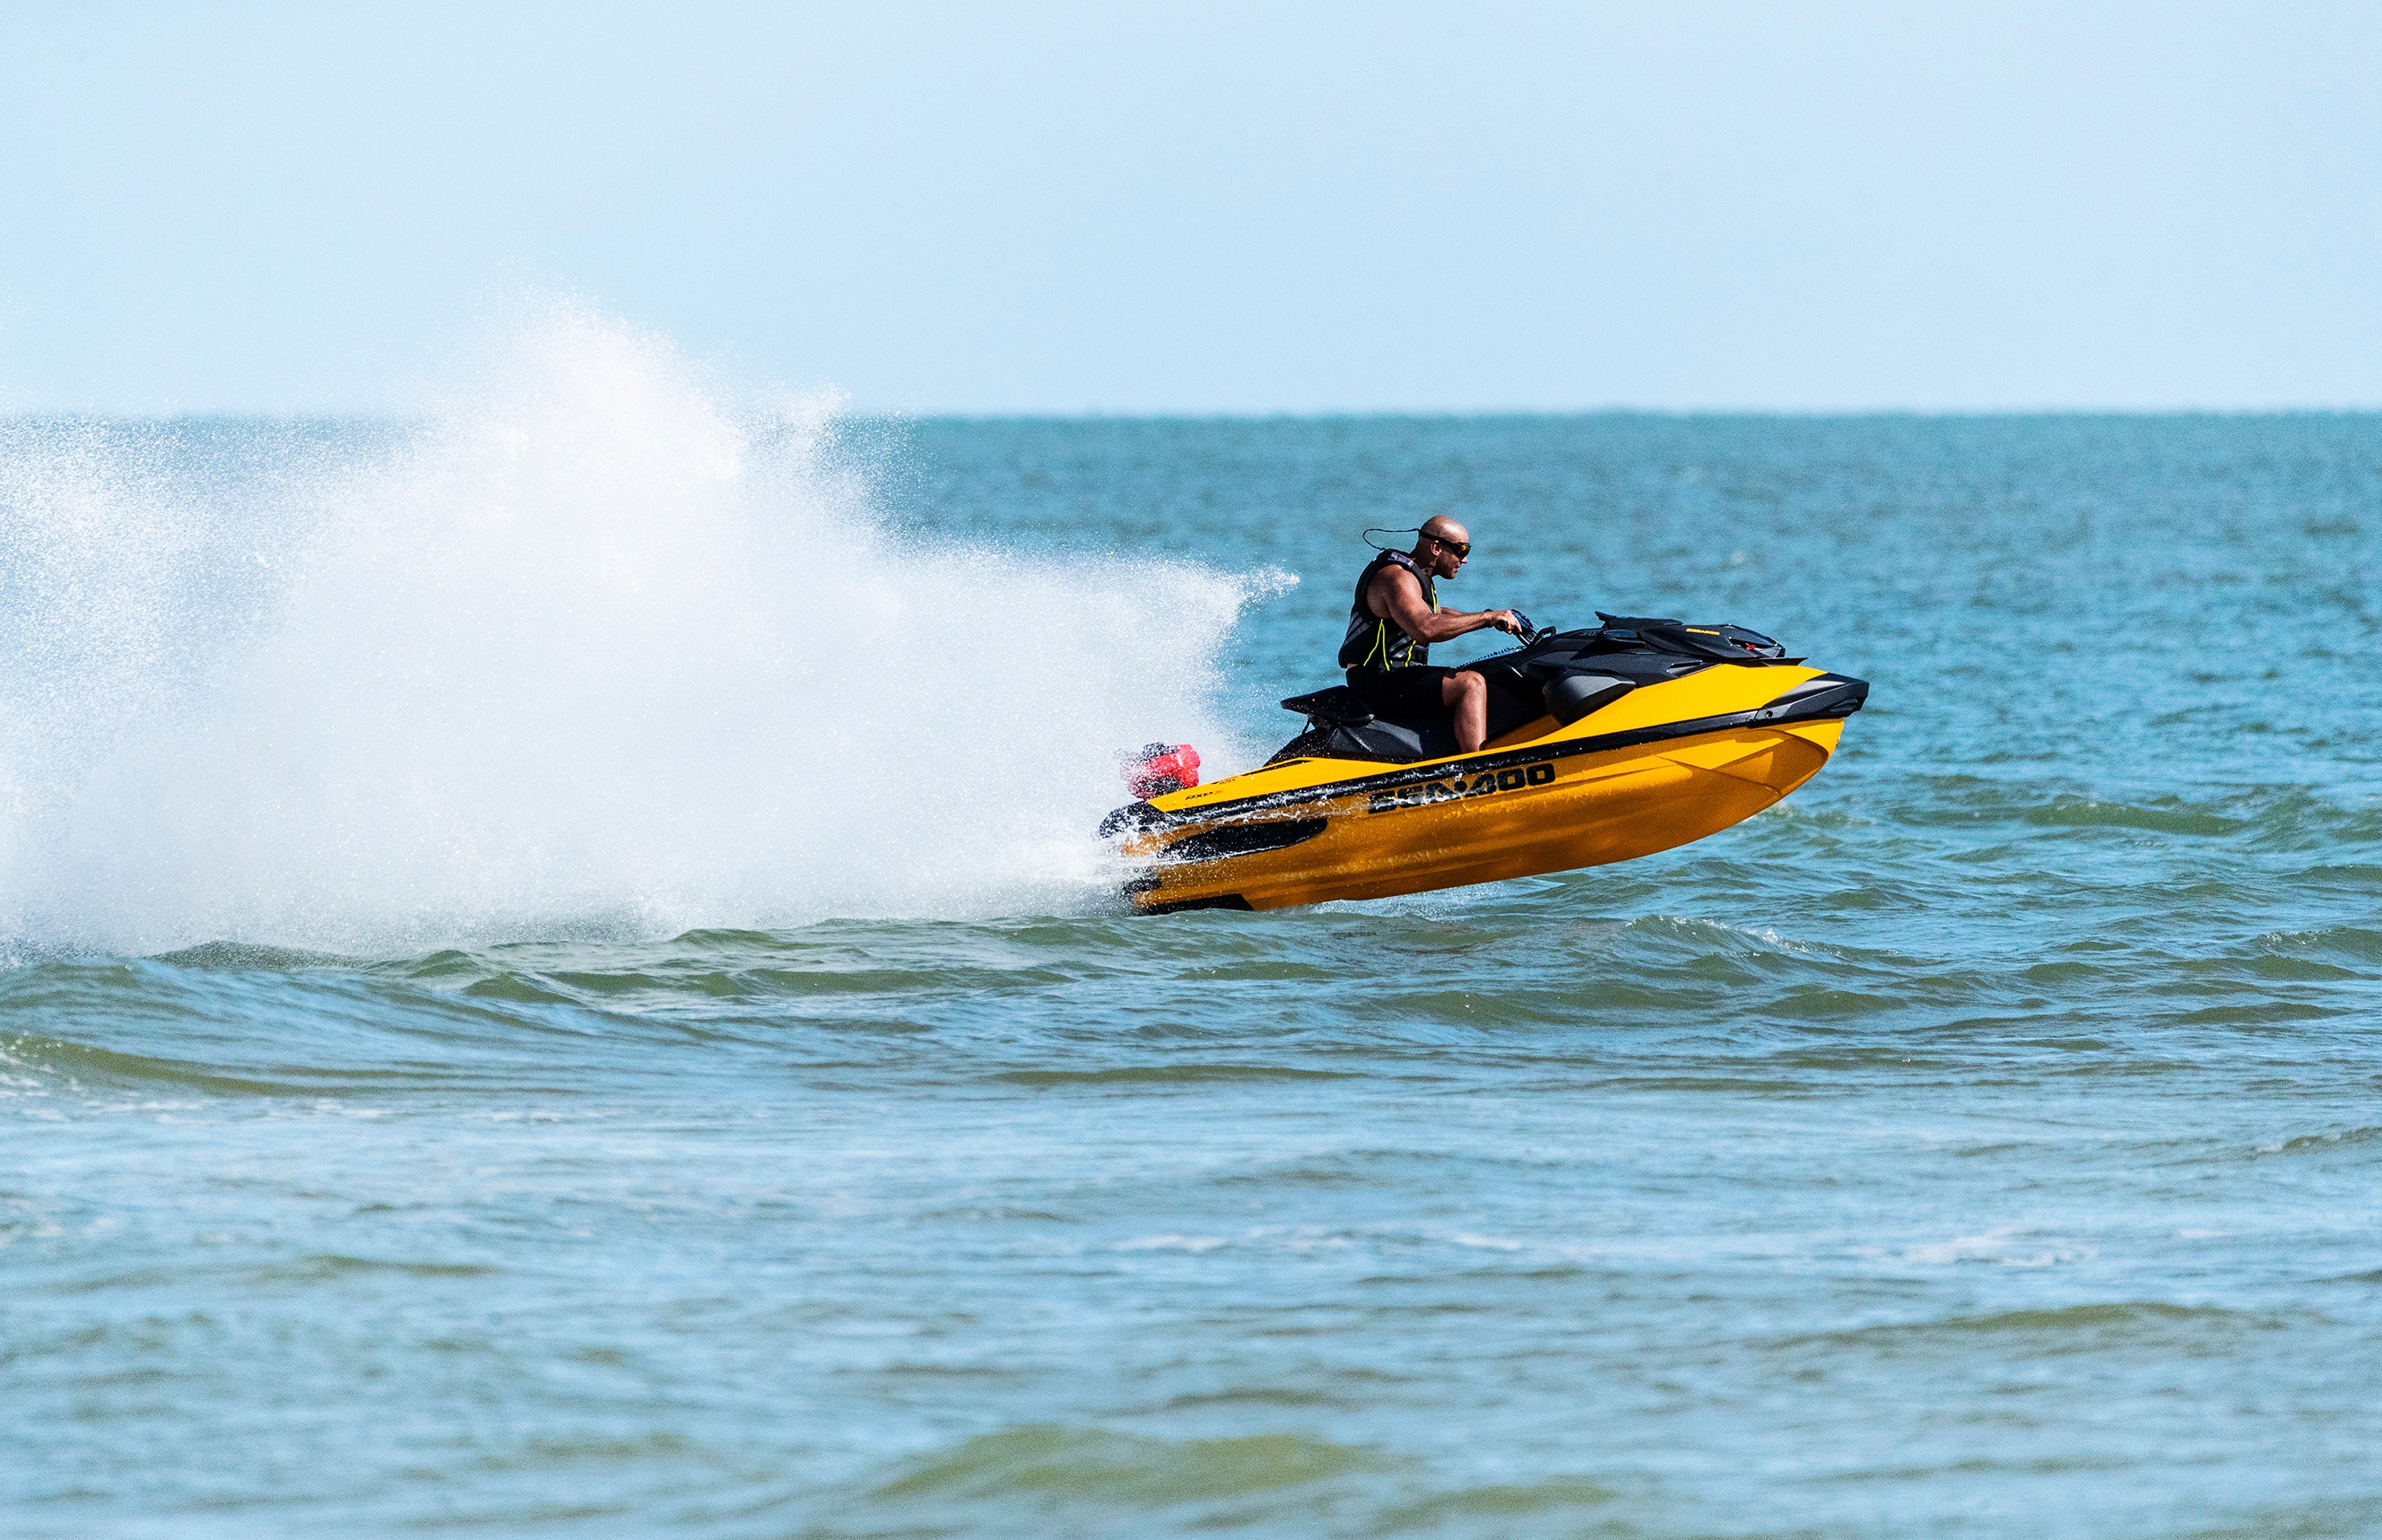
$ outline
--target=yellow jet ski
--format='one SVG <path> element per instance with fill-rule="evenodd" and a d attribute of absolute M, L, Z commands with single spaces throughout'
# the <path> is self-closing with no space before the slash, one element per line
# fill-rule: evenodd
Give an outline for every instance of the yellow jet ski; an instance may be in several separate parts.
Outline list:
<path fill-rule="evenodd" d="M 1594 630 L 1527 632 L 1522 647 L 1469 666 L 1489 679 L 1489 738 L 1477 753 L 1457 752 L 1449 717 L 1409 721 L 1377 718 L 1345 684 L 1283 701 L 1308 724 L 1262 768 L 1200 786 L 1188 745 L 1151 745 L 1169 756 L 1127 770 L 1142 800 L 1111 814 L 1099 830 L 1145 869 L 1125 886 L 1126 898 L 1143 914 L 1207 908 L 1269 909 L 1341 899 L 1368 899 L 1607 864 L 1669 849 L 1725 829 L 1769 807 L 1815 774 L 1836 747 L 1845 720 L 1866 701 L 1867 683 L 1805 666 L 1769 638 L 1737 626 L 1601 615 Z"/>

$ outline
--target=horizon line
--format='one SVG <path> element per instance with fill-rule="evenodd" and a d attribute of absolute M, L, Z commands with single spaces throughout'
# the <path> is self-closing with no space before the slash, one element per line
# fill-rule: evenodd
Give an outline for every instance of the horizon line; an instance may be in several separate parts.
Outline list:
<path fill-rule="evenodd" d="M 1958 421 L 2050 418 L 2244 418 L 2341 417 L 2382 415 L 2382 402 L 2339 405 L 2183 405 L 2150 406 L 2067 405 L 1949 407 L 1888 406 L 1801 407 L 1757 406 L 1646 406 L 1328 409 L 988 410 L 842 407 L 832 413 L 835 420 L 885 423 L 1259 423 L 1392 421 L 1435 422 L 1614 418 L 1803 420 L 1824 421 L 1897 419 Z M 64 421 L 141 423 L 216 420 L 297 422 L 402 422 L 437 413 L 429 410 L 216 408 L 153 411 L 0 407 L 0 422 Z"/>

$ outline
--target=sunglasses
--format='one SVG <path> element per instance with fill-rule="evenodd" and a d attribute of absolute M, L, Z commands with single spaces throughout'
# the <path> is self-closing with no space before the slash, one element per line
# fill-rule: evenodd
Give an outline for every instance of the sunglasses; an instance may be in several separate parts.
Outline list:
<path fill-rule="evenodd" d="M 1424 537 L 1453 552 L 1461 560 L 1468 560 L 1472 548 L 1471 543 L 1467 541 L 1462 542 L 1450 541 L 1435 536 L 1425 536 Z"/>

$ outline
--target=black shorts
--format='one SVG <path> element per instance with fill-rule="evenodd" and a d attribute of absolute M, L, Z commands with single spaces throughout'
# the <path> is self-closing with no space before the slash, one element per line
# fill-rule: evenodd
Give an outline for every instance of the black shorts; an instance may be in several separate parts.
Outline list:
<path fill-rule="evenodd" d="M 1390 671 L 1368 668 L 1349 668 L 1346 682 L 1377 716 L 1402 719 L 1425 718 L 1446 713 L 1450 708 L 1443 702 L 1441 685 L 1456 670 L 1425 665 Z"/>

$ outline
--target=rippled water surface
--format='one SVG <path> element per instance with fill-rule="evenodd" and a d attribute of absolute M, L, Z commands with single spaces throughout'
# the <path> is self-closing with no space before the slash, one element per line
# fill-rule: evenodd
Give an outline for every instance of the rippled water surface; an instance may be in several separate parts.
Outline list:
<path fill-rule="evenodd" d="M 141 866 L 182 835 L 112 812 L 97 791 L 135 772 L 96 745 L 47 793 L 20 795 L 9 908 L 25 934 L 0 979 L 0 1527 L 18 1534 L 2337 1535 L 2382 1532 L 2382 418 L 927 423 L 869 436 L 841 516 L 985 557 L 989 609 L 901 610 L 832 681 L 798 665 L 739 732 L 816 733 L 802 797 L 831 811 L 792 837 L 795 814 L 691 756 L 647 808 L 586 792 L 642 735 L 694 731 L 624 709 L 519 785 L 497 773 L 439 844 L 485 853 L 520 819 L 550 831 L 501 861 L 423 875 L 432 855 L 351 843 L 404 797 L 311 802 L 301 778 L 237 806 L 244 843 Z M 1297 725 L 1271 705 L 1329 680 L 1359 530 L 1453 512 L 1481 549 L 1449 600 L 1585 622 L 1594 609 L 1729 620 L 1872 682 L 1871 704 L 1814 782 L 1773 811 L 1700 844 L 1614 869 L 1358 906 L 1263 914 L 1116 915 L 1096 851 L 1121 732 L 1203 735 L 1212 768 L 1250 764 Z M 238 503 L 262 477 L 387 452 L 387 429 L 318 429 L 225 470 L 225 445 L 297 430 L 184 424 L 130 441 L 82 431 L 77 454 L 139 451 L 116 502 Z M 1121 689 L 1064 630 L 1125 594 L 1143 605 L 1255 598 L 1138 671 L 1154 715 L 1046 702 Z M 37 646 L 23 520 L 68 428 L 32 426 L 10 440 L 20 670 L 49 671 L 26 700 L 72 694 L 80 668 Z M 147 667 L 183 669 L 175 699 L 235 688 L 240 647 L 117 650 L 112 689 Z M 276 634 L 270 589 L 207 569 L 182 604 Z M 828 537 L 781 594 L 790 613 L 853 585 Z M 317 723 L 289 710 L 241 753 L 307 756 Z M 470 745 L 474 711 L 422 719 L 389 743 Z M 694 815 L 743 796 L 759 853 Z M 1098 611 L 1118 648 L 1139 623 L 1130 604 Z M 403 796 L 439 796 L 439 765 L 413 767 Z"/>

